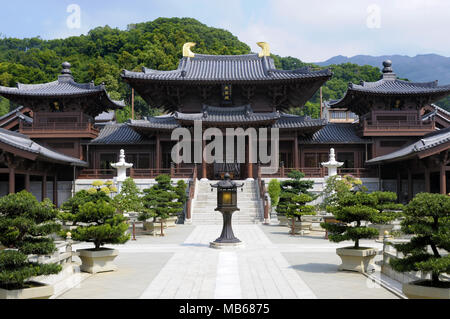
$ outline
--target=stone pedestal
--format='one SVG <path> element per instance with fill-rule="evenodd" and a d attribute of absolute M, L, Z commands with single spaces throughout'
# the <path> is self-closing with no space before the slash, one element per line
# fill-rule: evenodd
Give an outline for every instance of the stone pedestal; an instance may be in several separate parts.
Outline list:
<path fill-rule="evenodd" d="M 117 266 L 113 262 L 118 255 L 120 251 L 113 249 L 105 249 L 107 248 L 97 251 L 89 249 L 84 249 L 78 250 L 80 259 L 82 260 L 81 271 L 91 273 L 93 274 L 101 272 L 117 271 Z"/>
<path fill-rule="evenodd" d="M 341 258 L 342 262 L 338 269 L 341 270 L 354 271 L 363 273 L 364 272 L 370 272 L 371 269 L 373 269 L 373 264 L 377 251 L 375 248 L 366 248 L 362 247 L 358 249 L 355 249 L 351 247 L 344 248 L 340 248 L 336 249 L 336 253 Z"/>

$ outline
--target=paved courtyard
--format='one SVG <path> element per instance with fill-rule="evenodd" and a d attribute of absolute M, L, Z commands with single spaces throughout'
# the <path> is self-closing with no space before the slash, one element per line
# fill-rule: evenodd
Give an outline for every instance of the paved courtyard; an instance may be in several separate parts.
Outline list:
<path fill-rule="evenodd" d="M 138 236 L 137 241 L 130 241 L 126 245 L 118 246 L 120 253 L 116 260 L 119 270 L 115 272 L 96 274 L 88 277 L 78 285 L 60 296 L 58 298 L 81 299 L 105 298 L 110 299 L 155 299 L 159 298 L 172 299 L 243 299 L 254 298 L 281 299 L 350 298 L 361 299 L 397 298 L 394 294 L 374 283 L 362 274 L 336 271 L 341 259 L 334 253 L 337 247 L 350 246 L 350 242 L 335 244 L 323 239 L 323 233 L 313 233 L 307 236 L 289 236 L 287 227 L 258 225 L 238 225 L 234 227 L 236 236 L 246 243 L 244 247 L 233 250 L 216 250 L 209 248 L 209 243 L 217 238 L 221 230 L 221 226 L 200 226 L 179 225 L 167 230 L 167 237 Z M 363 244 L 381 249 L 381 243 L 363 242 Z M 92 246 L 83 244 L 73 246 L 77 249 Z"/>

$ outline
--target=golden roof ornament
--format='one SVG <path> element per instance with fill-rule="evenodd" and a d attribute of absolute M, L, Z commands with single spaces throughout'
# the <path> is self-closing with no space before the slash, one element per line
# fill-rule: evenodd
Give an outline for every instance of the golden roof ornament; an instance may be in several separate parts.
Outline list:
<path fill-rule="evenodd" d="M 260 58 L 266 56 L 270 56 L 270 45 L 268 43 L 264 42 L 257 42 L 257 44 L 262 50 L 259 54 L 259 56 Z"/>
<path fill-rule="evenodd" d="M 190 42 L 186 43 L 185 43 L 183 47 L 183 57 L 187 57 L 191 58 L 195 57 L 195 52 L 194 54 L 191 50 L 192 47 L 196 46 L 196 43 Z"/>

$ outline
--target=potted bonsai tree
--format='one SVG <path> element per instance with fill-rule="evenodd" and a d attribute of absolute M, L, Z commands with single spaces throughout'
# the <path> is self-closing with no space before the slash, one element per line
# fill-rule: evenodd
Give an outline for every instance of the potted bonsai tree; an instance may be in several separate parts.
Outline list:
<path fill-rule="evenodd" d="M 339 270 L 345 270 L 361 272 L 366 272 L 369 266 L 372 262 L 378 250 L 368 247 L 360 247 L 359 241 L 364 238 L 368 239 L 375 238 L 379 235 L 377 230 L 363 225 L 363 221 L 375 221 L 379 212 L 375 207 L 377 203 L 376 197 L 370 195 L 365 192 L 359 191 L 352 193 L 353 192 L 346 193 L 338 198 L 335 206 L 329 206 L 327 210 L 333 214 L 340 223 L 322 223 L 321 227 L 327 230 L 329 234 L 328 237 L 331 242 L 340 242 L 348 240 L 354 241 L 354 247 L 338 248 L 336 251 L 343 263 L 339 266 Z"/>
<path fill-rule="evenodd" d="M 302 230 L 309 230 L 311 226 L 311 223 L 303 222 L 300 217 L 307 213 L 298 215 L 293 212 L 297 210 L 298 206 L 302 206 L 307 202 L 314 200 L 316 196 L 309 191 L 312 187 L 314 182 L 309 180 L 303 180 L 305 175 L 301 172 L 297 171 L 293 171 L 288 174 L 289 179 L 281 182 L 281 192 L 278 204 L 276 210 L 280 224 L 292 225 L 293 222 L 295 227 L 299 228 Z M 309 198 L 303 197 L 294 199 L 294 196 L 297 196 L 301 194 L 310 196 Z M 308 200 L 302 204 L 299 203 L 306 200 Z M 296 204 L 297 199 L 300 201 Z"/>
<path fill-rule="evenodd" d="M 305 215 L 316 215 L 315 207 L 311 205 L 305 205 L 314 199 L 309 195 L 305 194 L 298 194 L 290 197 L 290 201 L 286 204 L 286 217 L 291 218 L 291 229 L 290 234 L 294 235 L 298 233 L 302 235 L 309 233 L 309 229 L 312 223 L 299 222 L 296 220 L 301 220 L 301 217 Z"/>
<path fill-rule="evenodd" d="M 47 199 L 41 203 L 30 193 L 23 191 L 16 194 L 12 194 L 0 198 L 0 243 L 7 248 L 0 251 L 0 299 L 42 299 L 51 297 L 54 292 L 53 286 L 44 285 L 36 282 L 30 282 L 29 279 L 36 276 L 56 274 L 62 270 L 61 266 L 56 264 L 42 264 L 36 261 L 30 261 L 29 255 L 45 255 L 53 253 L 56 249 L 50 234 L 59 230 L 60 226 L 55 221 L 57 213 L 52 203 Z"/>
<path fill-rule="evenodd" d="M 440 274 L 446 273 L 450 273 L 450 255 L 448 255 L 450 244 L 449 230 L 450 228 L 450 197 L 446 195 L 425 193 L 419 193 L 415 197 L 406 207 L 404 212 L 405 218 L 401 223 L 403 232 L 407 234 L 413 235 L 410 242 L 401 244 L 394 245 L 395 248 L 405 256 L 402 258 L 390 258 L 390 264 L 393 269 L 400 272 L 419 271 L 431 274 L 431 279 L 427 280 L 421 280 L 404 284 L 402 288 L 405 295 L 409 298 L 419 298 L 450 299 L 450 281 L 446 281 L 440 280 Z"/>
<path fill-rule="evenodd" d="M 183 210 L 183 203 L 179 200 L 179 196 L 176 191 L 176 187 L 172 186 L 170 176 L 166 175 L 161 175 L 156 178 L 157 184 L 150 188 L 151 189 L 144 190 L 144 195 L 143 200 L 146 211 L 142 213 L 139 219 L 148 222 L 146 218 L 150 216 L 153 216 L 159 219 L 160 227 L 160 235 L 164 237 L 164 222 L 170 217 L 179 213 Z"/>
<path fill-rule="evenodd" d="M 391 222 L 402 215 L 402 211 L 404 207 L 402 204 L 396 203 L 397 199 L 397 194 L 393 192 L 387 192 L 377 191 L 370 194 L 375 197 L 376 197 L 377 201 L 376 207 L 379 211 L 379 214 L 374 218 L 373 222 L 374 223 L 368 226 L 378 230 L 378 240 L 383 242 L 384 235 L 386 231 L 391 232 L 394 226 Z"/>
<path fill-rule="evenodd" d="M 112 204 L 103 200 L 99 200 L 95 202 L 91 201 L 86 203 L 79 207 L 79 211 L 76 215 L 72 217 L 75 222 L 83 224 L 73 231 L 72 238 L 78 241 L 94 243 L 95 248 L 77 250 L 82 261 L 81 270 L 86 272 L 93 273 L 112 271 L 116 270 L 117 266 L 113 264 L 113 260 L 117 257 L 118 253 L 117 249 L 102 248 L 106 244 L 123 244 L 129 240 L 130 235 L 126 233 L 128 227 L 125 217 L 121 214 L 116 214 L 116 209 Z"/>

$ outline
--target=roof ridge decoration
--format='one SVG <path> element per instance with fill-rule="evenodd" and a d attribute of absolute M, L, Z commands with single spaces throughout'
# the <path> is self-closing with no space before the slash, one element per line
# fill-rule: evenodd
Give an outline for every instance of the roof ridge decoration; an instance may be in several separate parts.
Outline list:
<path fill-rule="evenodd" d="M 196 46 L 196 43 L 190 42 L 188 42 L 184 44 L 183 49 L 183 57 L 194 58 L 196 54 L 191 51 L 191 48 Z"/>
<path fill-rule="evenodd" d="M 270 52 L 270 45 L 266 42 L 257 42 L 257 44 L 262 50 L 259 54 L 258 56 L 261 58 L 264 57 L 270 57 L 271 53 Z"/>
<path fill-rule="evenodd" d="M 388 80 L 388 81 L 392 80 L 392 81 L 397 79 L 397 77 L 392 68 L 392 61 L 390 60 L 386 60 L 382 62 L 384 68 L 382 70 L 383 75 L 382 78 L 384 80 Z"/>

